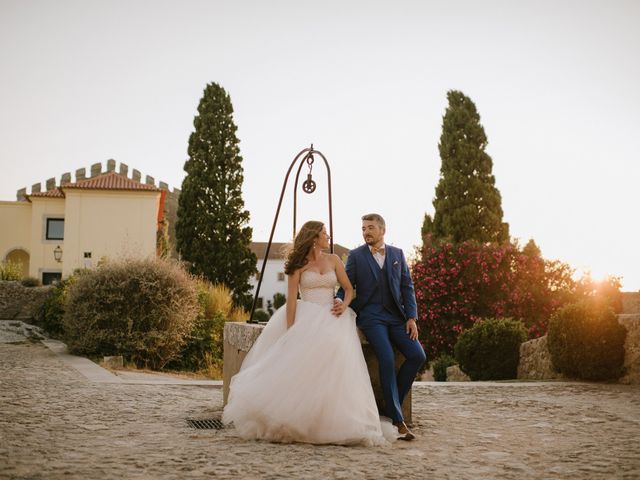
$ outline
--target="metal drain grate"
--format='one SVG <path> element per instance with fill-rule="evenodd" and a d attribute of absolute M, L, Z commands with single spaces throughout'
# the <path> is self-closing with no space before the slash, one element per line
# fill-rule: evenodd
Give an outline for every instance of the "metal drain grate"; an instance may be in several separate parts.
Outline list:
<path fill-rule="evenodd" d="M 187 419 L 187 423 L 191 428 L 198 429 L 211 429 L 220 430 L 226 428 L 220 419 Z"/>

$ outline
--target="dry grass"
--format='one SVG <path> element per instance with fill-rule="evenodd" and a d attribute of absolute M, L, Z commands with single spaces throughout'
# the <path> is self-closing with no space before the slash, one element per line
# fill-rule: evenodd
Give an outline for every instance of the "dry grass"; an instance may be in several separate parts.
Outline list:
<path fill-rule="evenodd" d="M 205 280 L 198 280 L 201 291 L 206 291 L 206 301 L 204 315 L 207 318 L 213 318 L 216 314 L 220 314 L 228 321 L 242 321 L 248 319 L 248 312 L 239 306 L 234 306 L 232 298 L 232 294 L 229 288 L 222 284 L 212 284 Z"/>

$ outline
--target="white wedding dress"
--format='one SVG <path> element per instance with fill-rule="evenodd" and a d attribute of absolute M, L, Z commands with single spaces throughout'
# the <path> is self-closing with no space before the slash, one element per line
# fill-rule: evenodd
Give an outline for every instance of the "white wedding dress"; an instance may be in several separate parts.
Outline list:
<path fill-rule="evenodd" d="M 390 422 L 380 419 L 355 324 L 355 313 L 349 308 L 338 318 L 331 313 L 337 279 L 334 270 L 323 274 L 308 270 L 301 273 L 300 284 L 301 299 L 297 304 L 295 323 L 290 329 L 286 329 L 286 305 L 275 312 L 243 362 L 240 372 L 231 379 L 229 399 L 223 414 L 223 422 L 234 424 L 238 434 L 245 439 L 262 439 L 278 442 L 301 442 L 317 444 L 366 445 L 384 445 L 397 438 L 397 430 Z"/>

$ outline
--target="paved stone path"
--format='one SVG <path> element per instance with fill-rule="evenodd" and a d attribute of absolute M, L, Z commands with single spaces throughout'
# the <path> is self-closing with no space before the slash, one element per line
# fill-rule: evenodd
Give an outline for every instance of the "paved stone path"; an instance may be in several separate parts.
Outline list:
<path fill-rule="evenodd" d="M 420 384 L 414 389 L 414 431 L 420 436 L 415 442 L 399 442 L 388 448 L 378 448 L 273 444 L 237 439 L 232 430 L 200 431 L 187 428 L 185 418 L 213 418 L 222 412 L 222 389 L 209 386 L 94 383 L 61 360 L 59 356 L 39 343 L 0 344 L 0 479 L 153 479 L 245 478 L 444 479 L 636 479 L 640 478 L 640 387 L 634 386 L 578 383 Z"/>

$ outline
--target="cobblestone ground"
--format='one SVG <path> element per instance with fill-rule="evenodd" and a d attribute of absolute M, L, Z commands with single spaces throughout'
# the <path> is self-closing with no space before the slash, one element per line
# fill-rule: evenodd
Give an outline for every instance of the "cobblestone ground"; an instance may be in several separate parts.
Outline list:
<path fill-rule="evenodd" d="M 39 343 L 0 344 L 0 479 L 156 479 L 227 478 L 358 478 L 475 479 L 640 478 L 640 388 L 622 385 L 541 383 L 535 384 L 417 386 L 414 391 L 414 431 L 420 436 L 415 442 L 399 442 L 387 448 L 378 448 L 273 444 L 237 439 L 232 430 L 200 431 L 187 428 L 185 418 L 210 418 L 222 413 L 222 389 L 190 386 L 93 384 Z"/>

